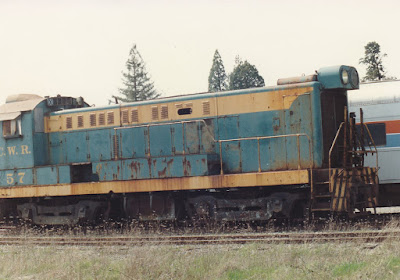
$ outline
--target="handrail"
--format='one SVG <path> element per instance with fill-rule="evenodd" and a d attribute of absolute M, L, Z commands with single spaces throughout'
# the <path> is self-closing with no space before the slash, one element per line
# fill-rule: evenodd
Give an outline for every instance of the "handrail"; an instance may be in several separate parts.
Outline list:
<path fill-rule="evenodd" d="M 365 154 L 371 153 L 375 153 L 376 155 L 376 170 L 378 173 L 378 156 L 377 149 L 371 134 L 369 129 L 367 125 L 364 122 L 363 124 L 365 127 L 372 142 L 372 143 L 375 150 L 374 152 L 369 144 L 368 146 L 370 147 L 370 151 L 365 150 L 361 152 Z M 329 151 L 329 176 L 331 176 L 331 156 L 333 149 L 336 144 L 337 139 L 344 124 L 344 122 L 342 122 L 339 127 L 337 131 L 336 135 L 332 143 L 331 147 Z"/>
<path fill-rule="evenodd" d="M 331 146 L 330 150 L 329 151 L 329 161 L 328 165 L 329 171 L 329 175 L 331 176 L 330 170 L 331 172 L 331 154 L 333 150 L 333 149 L 336 144 L 337 139 L 344 124 L 344 122 L 342 122 L 339 127 L 336 134 Z"/>
<path fill-rule="evenodd" d="M 372 142 L 373 146 L 375 150 L 376 158 L 376 172 L 378 175 L 378 165 L 379 167 L 378 160 L 378 154 L 376 146 L 369 129 L 367 125 L 368 124 L 363 123 L 365 127 Z M 374 151 L 372 151 L 372 147 L 369 145 L 367 146 L 369 146 L 371 150 L 371 151 L 369 152 L 374 153 Z"/>

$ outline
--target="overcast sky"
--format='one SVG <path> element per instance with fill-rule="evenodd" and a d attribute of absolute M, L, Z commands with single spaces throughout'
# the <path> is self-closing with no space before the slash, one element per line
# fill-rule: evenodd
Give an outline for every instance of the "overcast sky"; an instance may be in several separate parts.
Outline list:
<path fill-rule="evenodd" d="M 84 97 L 89 104 L 105 105 L 110 96 L 117 93 L 131 46 L 135 43 L 158 90 L 166 96 L 208 91 L 208 76 L 215 50 L 219 50 L 227 72 L 232 71 L 236 54 L 256 66 L 268 85 L 275 85 L 278 78 L 311 74 L 320 67 L 341 64 L 357 66 L 361 76 L 365 74 L 365 67 L 357 63 L 364 53 L 364 46 L 371 41 L 377 41 L 388 56 L 384 62 L 389 75 L 400 77 L 400 1 L 394 0 L 369 1 L 323 1 L 267 0 L 225 1 L 211 0 L 201 1 L 155 0 L 151 1 L 105 0 L 90 1 L 0 0 L 0 102 L 4 102 L 6 96 L 19 93 L 34 93 L 42 96 L 59 94 Z"/>

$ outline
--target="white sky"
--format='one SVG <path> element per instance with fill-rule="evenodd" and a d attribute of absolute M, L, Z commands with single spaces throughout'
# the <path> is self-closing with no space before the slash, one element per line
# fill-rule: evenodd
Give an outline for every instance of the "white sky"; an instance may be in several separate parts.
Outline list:
<path fill-rule="evenodd" d="M 241 1 L 213 0 L 194 1 L 186 0 L 153 1 L 123 0 L 106 1 L 40 0 L 30 1 L 0 0 L 0 103 L 4 102 L 6 96 L 19 93 L 33 93 L 41 95 L 58 95 L 83 96 L 89 104 L 105 105 L 110 96 L 117 93 L 131 46 L 135 43 L 144 60 L 157 89 L 166 96 L 207 91 L 209 73 L 215 48 L 220 51 L 227 73 L 232 70 L 236 54 L 256 66 L 268 85 L 275 85 L 278 78 L 310 74 L 321 67 L 342 64 L 357 66 L 361 76 L 365 74 L 364 66 L 357 63 L 364 54 L 364 46 L 371 41 L 377 41 L 388 56 L 384 62 L 389 75 L 400 77 L 400 1 L 394 0 L 373 1 L 369 0 L 340 1 L 252 0 Z"/>

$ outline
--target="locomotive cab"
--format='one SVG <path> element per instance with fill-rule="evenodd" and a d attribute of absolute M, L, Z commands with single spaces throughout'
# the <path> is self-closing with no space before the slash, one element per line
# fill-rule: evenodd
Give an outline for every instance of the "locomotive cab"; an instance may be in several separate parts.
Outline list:
<path fill-rule="evenodd" d="M 48 170 L 45 171 L 45 166 L 49 165 L 49 154 L 48 152 L 50 148 L 45 130 L 45 115 L 53 111 L 63 110 L 77 107 L 88 106 L 82 99 L 77 99 L 69 97 L 51 97 L 44 98 L 37 95 L 29 94 L 21 94 L 8 97 L 5 104 L 0 107 L 0 120 L 3 134 L 0 138 L 0 166 L 1 178 L 7 178 L 0 182 L 1 187 L 7 187 L 37 184 L 50 184 L 51 181 L 46 182 L 52 175 L 46 174 Z"/>
<path fill-rule="evenodd" d="M 64 183 L 68 183 L 69 173 L 65 166 L 49 166 L 49 155 L 48 151 L 52 149 L 45 131 L 45 116 L 53 111 L 63 110 L 80 107 L 88 106 L 81 97 L 77 99 L 70 97 L 43 97 L 32 94 L 20 94 L 10 96 L 6 99 L 6 103 L 0 107 L 0 125 L 2 128 L 2 137 L 0 137 L 0 186 L 3 190 L 12 188 L 17 192 L 19 197 L 30 197 L 32 192 L 20 187 L 27 186 L 37 186 Z M 13 211 L 12 215 L 16 215 L 16 209 L 12 207 L 7 208 L 6 205 L 13 204 L 8 200 L 4 200 L 0 208 L 4 212 Z M 8 195 L 2 194 L 3 199 Z"/>

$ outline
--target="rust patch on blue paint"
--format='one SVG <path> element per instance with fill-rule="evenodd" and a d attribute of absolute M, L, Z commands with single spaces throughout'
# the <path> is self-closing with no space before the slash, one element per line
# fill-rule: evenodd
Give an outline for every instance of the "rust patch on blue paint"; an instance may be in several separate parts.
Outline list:
<path fill-rule="evenodd" d="M 191 174 L 191 163 L 192 162 L 188 161 L 186 157 L 184 157 L 183 160 L 184 176 L 190 176 Z"/>
<path fill-rule="evenodd" d="M 141 170 L 140 164 L 139 162 L 133 161 L 129 164 L 129 165 L 131 172 L 130 178 L 132 179 L 136 179 L 140 173 L 140 168 Z"/>
<path fill-rule="evenodd" d="M 151 170 L 152 170 L 151 158 L 149 158 L 147 159 L 149 170 L 149 177 L 151 177 L 151 172 L 152 174 Z"/>
<path fill-rule="evenodd" d="M 120 165 L 117 165 L 117 173 L 115 173 L 117 174 L 113 173 L 113 180 L 118 180 L 119 179 L 120 169 Z"/>

